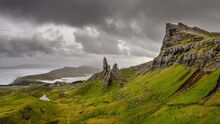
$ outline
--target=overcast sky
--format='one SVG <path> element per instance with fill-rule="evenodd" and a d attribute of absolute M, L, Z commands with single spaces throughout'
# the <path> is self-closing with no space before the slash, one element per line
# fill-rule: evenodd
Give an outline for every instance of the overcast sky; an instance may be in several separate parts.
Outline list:
<path fill-rule="evenodd" d="M 111 63 L 116 62 L 122 67 L 142 63 L 150 60 L 158 54 L 160 49 L 165 31 L 165 22 L 176 23 L 180 21 L 191 26 L 196 26 L 211 31 L 220 31 L 220 0 L 0 0 L 0 67 L 21 65 L 26 64 L 46 65 L 59 67 L 66 66 L 93 65 L 97 66 L 101 64 L 103 56 L 107 56 Z"/>

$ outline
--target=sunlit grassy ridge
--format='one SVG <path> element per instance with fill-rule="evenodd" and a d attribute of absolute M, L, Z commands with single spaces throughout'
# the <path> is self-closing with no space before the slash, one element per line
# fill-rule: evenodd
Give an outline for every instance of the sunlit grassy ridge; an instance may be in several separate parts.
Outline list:
<path fill-rule="evenodd" d="M 144 123 L 149 124 L 154 123 L 158 124 L 165 123 L 217 123 L 220 121 L 217 117 L 220 113 L 220 107 L 217 106 L 220 102 L 218 89 L 212 96 L 207 98 L 206 95 L 214 89 L 220 74 L 220 70 L 217 71 L 210 74 L 206 74 L 192 87 L 179 94 L 175 94 L 176 92 L 196 70 L 195 68 L 189 68 L 182 65 L 172 65 L 174 66 L 149 71 L 142 75 L 137 76 L 137 71 L 130 69 L 125 69 L 121 70 L 122 75 L 126 80 L 125 86 L 121 89 L 118 82 L 114 82 L 108 87 L 103 87 L 103 83 L 100 79 L 96 79 L 82 83 L 76 86 L 66 87 L 68 86 L 51 88 L 44 86 L 34 86 L 27 88 L 18 89 L 14 90 L 10 89 L 5 89 L 0 91 L 0 123 L 18 123 L 22 124 L 37 123 L 58 123 L 63 124 L 67 123 L 78 124 L 115 124 L 140 124 Z M 43 101 L 38 98 L 44 94 L 47 95 L 51 101 Z"/>

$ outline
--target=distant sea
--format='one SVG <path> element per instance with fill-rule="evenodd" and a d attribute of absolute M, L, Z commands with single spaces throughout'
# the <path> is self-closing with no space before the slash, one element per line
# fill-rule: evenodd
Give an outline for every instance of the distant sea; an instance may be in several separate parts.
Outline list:
<path fill-rule="evenodd" d="M 52 70 L 51 68 L 41 68 L 43 69 L 39 68 L 39 69 L 37 68 L 33 68 L 35 69 L 0 69 L 0 85 L 5 85 L 9 84 L 14 81 L 17 77 L 21 77 L 29 75 L 39 74 L 46 73 Z"/>
<path fill-rule="evenodd" d="M 23 76 L 39 74 L 46 73 L 54 69 L 50 68 L 45 68 L 39 69 L 36 68 L 32 69 L 0 69 L 0 85 L 7 85 L 11 83 L 18 77 L 23 77 Z M 93 74 L 90 74 L 86 75 L 82 77 L 69 77 L 53 80 L 41 80 L 42 82 L 49 83 L 55 83 L 57 81 L 64 81 L 68 83 L 69 83 L 81 80 L 85 80 L 89 79 L 92 75 Z"/>
<path fill-rule="evenodd" d="M 93 74 L 89 74 L 84 76 L 78 77 L 67 77 L 59 79 L 51 80 L 38 80 L 45 83 L 54 83 L 58 81 L 58 82 L 62 82 L 71 83 L 77 81 L 88 80 L 92 75 Z"/>

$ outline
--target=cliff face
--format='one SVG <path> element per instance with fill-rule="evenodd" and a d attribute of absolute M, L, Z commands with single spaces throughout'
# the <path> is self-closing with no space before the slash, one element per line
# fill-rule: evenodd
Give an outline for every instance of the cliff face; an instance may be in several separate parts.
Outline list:
<path fill-rule="evenodd" d="M 220 35 L 217 33 L 211 33 L 196 27 L 190 27 L 185 25 L 181 23 L 179 23 L 176 25 L 168 23 L 166 25 L 166 31 L 161 50 L 160 54 L 154 59 L 152 64 L 152 68 L 164 67 L 172 65 L 176 63 L 184 64 L 187 66 L 193 66 L 197 67 L 206 71 L 212 71 L 220 67 Z"/>

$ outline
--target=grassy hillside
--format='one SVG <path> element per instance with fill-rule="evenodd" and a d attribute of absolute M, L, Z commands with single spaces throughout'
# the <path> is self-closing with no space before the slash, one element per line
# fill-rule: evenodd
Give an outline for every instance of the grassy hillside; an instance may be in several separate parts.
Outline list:
<path fill-rule="evenodd" d="M 41 82 L 38 80 L 52 80 L 64 78 L 69 77 L 82 77 L 89 74 L 93 74 L 98 72 L 101 70 L 98 68 L 86 66 L 81 66 L 79 67 L 66 67 L 59 69 L 54 70 L 47 73 L 35 75 L 31 75 L 17 78 L 12 84 L 13 85 L 23 85 L 34 84 L 38 84 Z"/>
<path fill-rule="evenodd" d="M 37 123 L 63 124 L 67 123 L 78 124 L 158 124 L 164 123 L 168 124 L 179 123 L 177 124 L 186 123 L 219 123 L 220 121 L 218 117 L 220 114 L 220 93 L 218 89 L 219 83 L 220 69 L 212 73 L 205 73 L 193 84 L 187 87 L 184 83 L 188 83 L 197 71 L 197 68 L 189 68 L 183 65 L 174 65 L 166 68 L 160 68 L 141 75 L 135 70 L 130 68 L 121 70 L 122 76 L 127 79 L 124 87 L 120 88 L 118 82 L 114 82 L 108 87 L 104 89 L 102 80 L 96 79 L 85 82 L 76 86 L 68 87 L 57 87 L 51 88 L 44 86 L 35 86 L 16 89 L 6 88 L 0 90 L 0 123 L 17 123 L 24 124 Z M 38 98 L 44 94 L 47 95 L 51 101 L 43 101 Z"/>
<path fill-rule="evenodd" d="M 23 77 L 23 79 L 38 80 L 52 80 L 61 78 L 66 77 L 70 77 L 85 76 L 87 74 L 92 74 L 96 73 L 100 71 L 100 69 L 92 67 L 86 66 L 83 66 L 79 67 L 65 67 L 60 69 L 54 70 L 50 72 L 44 74 L 34 75 Z"/>

